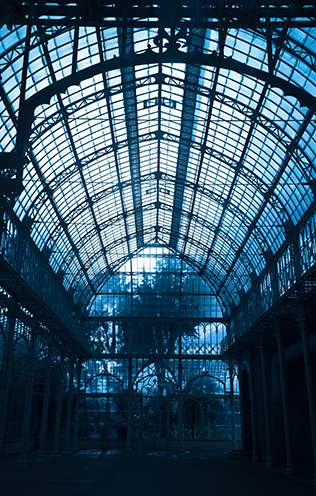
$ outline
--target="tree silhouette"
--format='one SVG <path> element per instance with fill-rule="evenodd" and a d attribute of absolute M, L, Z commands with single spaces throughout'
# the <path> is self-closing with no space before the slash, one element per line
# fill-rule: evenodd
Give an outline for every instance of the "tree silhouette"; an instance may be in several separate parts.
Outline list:
<path fill-rule="evenodd" d="M 118 335 L 119 347 L 121 352 L 129 351 L 158 355 L 177 353 L 179 335 L 196 335 L 195 327 L 190 323 L 181 323 L 181 328 L 178 320 L 181 316 L 181 298 L 182 284 L 180 260 L 174 258 L 170 271 L 170 257 L 158 258 L 154 273 L 143 270 L 139 284 L 133 289 L 132 302 L 132 315 L 136 318 L 134 323 L 122 321 L 118 323 L 120 330 Z M 194 294 L 191 298 L 193 305 Z"/>

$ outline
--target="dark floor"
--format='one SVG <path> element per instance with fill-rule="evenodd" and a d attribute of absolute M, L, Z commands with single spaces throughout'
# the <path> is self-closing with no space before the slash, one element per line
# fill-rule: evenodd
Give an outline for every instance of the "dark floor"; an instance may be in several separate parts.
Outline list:
<path fill-rule="evenodd" d="M 226 452 L 190 452 L 142 451 L 124 452 L 91 450 L 69 455 L 47 456 L 44 462 L 36 463 L 36 453 L 30 453 L 28 457 L 28 469 L 16 469 L 18 457 L 14 455 L 2 457 L 1 462 L 0 495 L 5 496 L 129 496 L 193 496 L 197 495 L 224 496 L 307 496 L 316 494 L 316 489 L 312 484 L 312 473 L 308 471 L 292 477 L 285 476 L 280 469 L 268 470 L 261 464 L 255 464 L 249 461 L 235 460 L 228 459 Z"/>

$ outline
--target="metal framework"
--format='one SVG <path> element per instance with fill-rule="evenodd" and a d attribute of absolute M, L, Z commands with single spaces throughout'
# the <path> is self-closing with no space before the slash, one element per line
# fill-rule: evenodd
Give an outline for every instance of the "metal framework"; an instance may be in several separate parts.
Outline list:
<path fill-rule="evenodd" d="M 67 453 L 73 429 L 73 448 L 78 449 L 78 438 L 102 437 L 126 447 L 183 448 L 185 443 L 215 439 L 228 442 L 236 449 L 239 436 L 239 385 L 243 366 L 251 368 L 251 344 L 259 339 L 267 438 L 267 460 L 270 460 L 268 400 L 264 345 L 275 338 L 282 359 L 280 319 L 288 319 L 284 342 L 288 346 L 305 330 L 303 301 L 311 302 L 316 290 L 316 128 L 316 9 L 312 2 L 296 1 L 158 1 L 152 4 L 141 1 L 106 2 L 102 0 L 58 1 L 0 1 L 0 400 L 0 455 L 6 437 L 14 441 L 22 432 L 18 420 L 24 411 L 20 464 L 25 464 L 29 433 L 40 438 L 39 457 L 44 457 L 46 434 L 54 438 L 54 452 L 58 453 L 61 424 Z M 300 302 L 299 325 L 291 323 L 291 306 Z M 41 422 L 31 422 L 32 400 L 41 410 Z M 280 366 L 281 385 L 286 392 L 285 375 Z M 49 418 L 50 400 L 54 401 L 54 413 Z M 316 426 L 313 439 L 316 462 Z M 310 406 L 311 420 L 315 421 L 314 409 Z M 282 404 L 286 415 L 287 398 Z"/>
<path fill-rule="evenodd" d="M 307 2 L 223 2 L 192 2 L 172 3 L 162 0 L 153 5 L 137 2 L 111 3 L 89 0 L 85 2 L 7 2 L 3 9 L 0 39 L 0 114 L 1 118 L 0 145 L 1 206 L 19 231 L 19 224 L 29 223 L 27 243 L 34 244 L 56 278 L 55 286 L 67 291 L 82 316 L 104 284 L 127 261 L 149 246 L 164 246 L 189 264 L 207 283 L 231 319 L 254 295 L 264 301 L 268 292 L 267 278 L 271 270 L 266 258 L 272 257 L 276 268 L 274 280 L 289 277 L 272 296 L 274 303 L 291 285 L 291 276 L 282 261 L 283 253 L 291 253 L 299 260 L 305 248 L 299 245 L 300 231 L 315 209 L 315 46 L 316 42 L 315 9 Z M 4 264 L 11 262 L 5 243 L 10 234 L 5 219 L 2 224 Z M 296 280 L 304 276 L 300 262 L 295 262 Z M 265 310 L 264 305 L 256 305 L 255 321 Z M 21 277 L 22 266 L 17 263 L 17 278 Z M 17 250 L 23 250 L 17 241 Z"/>

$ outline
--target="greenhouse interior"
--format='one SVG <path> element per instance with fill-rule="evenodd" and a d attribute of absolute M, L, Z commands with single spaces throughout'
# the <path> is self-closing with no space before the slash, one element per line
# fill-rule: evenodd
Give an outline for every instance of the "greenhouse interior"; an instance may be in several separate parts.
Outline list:
<path fill-rule="evenodd" d="M 249 472 L 263 466 L 265 474 L 278 469 L 287 483 L 303 471 L 307 478 L 306 492 L 316 486 L 316 307 L 316 2 L 300 0 L 183 0 L 134 0 L 0 0 L 0 448 L 1 464 L 13 459 L 17 469 L 29 468 L 32 459 L 43 462 L 81 453 L 194 453 L 220 453 L 236 464 L 246 462 Z"/>

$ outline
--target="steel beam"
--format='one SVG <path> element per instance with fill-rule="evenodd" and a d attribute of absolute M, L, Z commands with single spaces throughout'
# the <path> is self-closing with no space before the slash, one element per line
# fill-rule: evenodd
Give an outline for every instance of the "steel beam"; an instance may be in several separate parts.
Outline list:
<path fill-rule="evenodd" d="M 42 104 L 48 104 L 54 95 L 66 92 L 67 88 L 72 85 L 79 85 L 81 81 L 91 78 L 96 75 L 105 73 L 115 70 L 121 70 L 128 67 L 140 65 L 167 63 L 173 63 L 197 65 L 202 65 L 221 68 L 229 70 L 266 82 L 269 86 L 280 88 L 285 95 L 293 96 L 299 101 L 301 105 L 316 109 L 316 97 L 303 89 L 293 84 L 289 81 L 259 69 L 251 67 L 246 64 L 217 53 L 204 54 L 198 50 L 186 53 L 175 48 L 168 47 L 164 52 L 158 53 L 149 47 L 145 52 L 131 55 L 125 55 L 107 60 L 91 66 L 59 80 L 53 85 L 48 86 L 30 98 L 26 102 L 26 111 L 27 115 L 23 127 L 20 131 L 26 144 L 28 141 L 32 131 L 31 126 L 34 119 L 34 112 L 37 107 Z"/>
<path fill-rule="evenodd" d="M 72 2 L 71 4 L 38 2 L 33 1 L 25 2 L 16 2 L 7 6 L 2 15 L 3 22 L 10 26 L 14 24 L 21 25 L 30 24 L 40 26 L 86 26 L 152 28 L 157 28 L 162 25 L 169 26 L 183 24 L 187 27 L 197 27 L 201 26 L 209 28 L 223 27 L 240 28 L 254 28 L 265 25 L 268 20 L 273 27 L 279 27 L 285 24 L 285 18 L 293 20 L 288 22 L 290 26 L 295 21 L 300 26 L 310 26 L 315 19 L 315 11 L 309 2 L 280 2 L 275 0 L 258 2 L 238 2 L 233 3 L 220 0 L 211 3 L 202 1 L 197 5 L 181 5 L 171 8 L 170 3 L 161 0 L 154 5 L 143 5 L 135 2 L 127 1 L 122 4 L 115 2 L 111 4 Z"/>
<path fill-rule="evenodd" d="M 170 246 L 176 249 L 178 238 L 177 233 L 179 232 L 181 223 L 181 213 L 184 195 L 184 182 L 186 178 L 190 152 L 190 143 L 193 141 L 192 136 L 194 125 L 194 119 L 197 94 L 186 85 L 197 87 L 200 75 L 200 67 L 197 65 L 187 65 L 184 83 L 184 89 L 183 102 L 181 116 L 181 124 L 176 174 L 173 208 L 170 242 Z M 189 52 L 198 49 L 203 50 L 201 39 L 204 41 L 204 30 L 192 30 L 189 43 Z"/>

